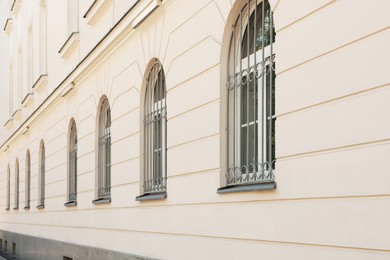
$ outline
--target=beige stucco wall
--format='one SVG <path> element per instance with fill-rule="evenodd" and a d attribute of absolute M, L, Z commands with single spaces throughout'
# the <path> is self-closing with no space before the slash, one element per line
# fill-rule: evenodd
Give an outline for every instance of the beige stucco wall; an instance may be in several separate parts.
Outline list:
<path fill-rule="evenodd" d="M 272 191 L 237 193 L 218 195 L 216 191 L 221 182 L 221 117 L 221 57 L 227 44 L 224 34 L 231 10 L 237 9 L 241 1 L 215 0 L 165 0 L 137 29 L 131 29 L 131 20 L 141 11 L 134 8 L 99 46 L 68 76 L 130 6 L 123 1 L 113 0 L 94 25 L 87 25 L 81 17 L 93 1 L 80 1 L 80 43 L 67 59 L 60 58 L 58 51 L 66 39 L 64 24 L 49 21 L 60 21 L 66 1 L 47 1 L 48 19 L 48 84 L 38 93 L 34 93 L 34 104 L 22 110 L 22 115 L 9 130 L 2 126 L 1 144 L 14 133 L 13 137 L 0 148 L 0 229 L 25 234 L 165 259 L 390 259 L 390 159 L 390 123 L 389 119 L 390 81 L 389 71 L 390 21 L 390 1 L 374 0 L 369 7 L 366 1 L 343 0 L 337 1 L 292 1 L 288 0 L 270 1 L 273 9 L 277 35 L 275 46 L 277 55 L 276 102 L 277 119 L 276 124 L 277 188 Z M 148 63 L 154 57 L 160 59 L 166 73 L 168 120 L 168 198 L 160 201 L 136 202 L 135 197 L 140 194 L 140 109 L 143 81 Z M 91 203 L 95 196 L 95 133 L 98 102 L 102 95 L 107 95 L 112 109 L 112 203 L 96 206 Z M 78 132 L 78 207 L 66 207 L 67 132 L 71 118 L 75 119 Z M 36 210 L 38 191 L 38 151 L 41 138 L 46 144 L 46 193 L 45 210 Z M 20 209 L 6 211 L 6 172 L 8 163 L 11 168 L 11 209 L 14 196 L 14 166 L 17 157 L 20 165 Z M 32 154 L 31 210 L 24 210 L 25 155 L 28 148 Z M 59 91 L 72 82 L 76 88 L 62 98 Z M 17 17 L 30 17 L 24 0 Z M 10 33 L 23 35 L 24 21 Z M 1 92 L 1 104 L 7 104 L 7 95 Z M 8 113 L 1 113 L 2 125 L 8 120 Z M 24 136 L 18 128 L 31 127 Z M 1 9 L 9 3 L 3 0 Z M 58 86 L 58 90 L 45 100 Z"/>

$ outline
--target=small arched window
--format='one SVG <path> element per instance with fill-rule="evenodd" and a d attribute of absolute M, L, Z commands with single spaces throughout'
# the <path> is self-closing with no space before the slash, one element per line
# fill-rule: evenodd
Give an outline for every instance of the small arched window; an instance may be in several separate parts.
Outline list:
<path fill-rule="evenodd" d="M 68 164 L 68 200 L 66 204 L 65 202 L 65 206 L 76 205 L 77 201 L 77 133 L 76 124 L 74 120 L 73 121 L 72 119 L 69 133 Z"/>
<path fill-rule="evenodd" d="M 38 203 L 37 208 L 44 208 L 45 200 L 45 146 L 43 141 L 41 141 L 39 153 L 39 167 L 38 186 Z"/>
<path fill-rule="evenodd" d="M 29 209 L 30 207 L 30 191 L 31 173 L 31 165 L 30 152 L 28 149 L 26 153 L 25 173 L 25 205 L 24 209 Z"/>
<path fill-rule="evenodd" d="M 10 208 L 10 167 L 8 163 L 7 172 L 7 176 L 6 197 L 6 210 L 9 210 Z"/>
<path fill-rule="evenodd" d="M 15 164 L 15 185 L 14 203 L 14 207 L 13 209 L 15 210 L 19 208 L 19 163 L 18 159 L 16 159 Z"/>
<path fill-rule="evenodd" d="M 95 203 L 111 202 L 111 135 L 110 131 L 111 123 L 111 112 L 109 103 L 107 97 L 105 97 L 99 108 L 98 137 L 98 159 L 97 194 L 97 199 L 93 202 Z"/>
<path fill-rule="evenodd" d="M 137 200 L 156 199 L 161 199 L 166 197 L 167 181 L 167 157 L 166 153 L 167 119 L 166 94 L 165 76 L 163 68 L 160 62 L 157 59 L 152 66 L 147 79 L 146 84 L 144 107 L 144 128 L 143 153 L 143 195 L 136 198 Z"/>
<path fill-rule="evenodd" d="M 227 76 L 225 84 L 227 109 L 226 136 L 227 143 L 226 158 L 225 187 L 218 189 L 219 193 L 242 190 L 271 189 L 276 187 L 274 182 L 275 156 L 275 55 L 273 46 L 275 35 L 271 8 L 267 0 L 259 1 L 247 0 L 237 16 L 231 28 L 231 35 L 227 60 Z M 243 189 L 243 185 L 250 185 Z"/>

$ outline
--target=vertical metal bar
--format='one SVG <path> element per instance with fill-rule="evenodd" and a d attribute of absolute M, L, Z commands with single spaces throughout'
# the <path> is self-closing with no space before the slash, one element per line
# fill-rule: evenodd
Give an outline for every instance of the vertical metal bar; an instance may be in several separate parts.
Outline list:
<path fill-rule="evenodd" d="M 274 64 L 273 63 L 273 23 L 272 19 L 273 19 L 271 10 L 269 10 L 270 28 L 270 71 L 269 76 L 270 76 L 269 97 L 269 137 L 268 135 L 269 143 L 269 156 L 268 161 L 269 159 L 269 165 L 270 169 L 268 170 L 271 170 L 272 162 L 272 152 L 273 154 L 272 147 L 272 130 L 273 112 L 272 114 L 273 106 L 273 72 L 274 74 L 273 68 Z"/>
<path fill-rule="evenodd" d="M 256 180 L 256 171 L 258 159 L 258 155 L 256 151 L 257 141 L 257 126 L 258 119 L 256 115 L 256 107 L 258 106 L 256 96 L 258 83 L 257 80 L 257 50 L 256 46 L 257 34 L 256 36 L 257 28 L 257 0 L 255 0 L 254 13 L 254 23 L 253 44 L 254 61 L 253 65 L 254 67 L 253 74 L 253 89 L 254 87 L 253 96 L 253 123 L 254 121 L 253 132 L 254 140 L 253 144 L 254 162 L 253 161 L 254 167 L 254 180 Z"/>
<path fill-rule="evenodd" d="M 236 45 L 237 47 L 237 52 L 238 50 L 238 46 L 236 44 L 236 31 L 235 33 L 236 28 L 236 24 L 234 25 L 233 34 L 233 51 L 234 55 L 233 60 L 234 60 L 233 65 L 233 90 L 232 88 L 233 94 L 233 104 L 232 108 L 233 108 L 232 114 L 233 120 L 232 128 L 233 132 L 232 141 L 233 162 L 232 166 L 233 172 L 233 180 L 234 178 L 234 174 L 235 170 L 236 160 L 237 153 L 235 145 L 236 145 L 236 61 Z"/>
<path fill-rule="evenodd" d="M 262 108 L 261 113 L 262 111 L 261 119 L 262 117 L 261 124 L 261 136 L 262 134 L 261 149 L 262 153 L 261 154 L 261 165 L 264 170 L 264 133 L 265 129 L 264 124 L 264 112 L 265 104 L 264 106 L 265 90 L 265 63 L 264 36 L 265 20 L 264 16 L 265 12 L 265 0 L 263 0 L 262 3 L 262 29 L 261 31 L 262 35 L 261 40 L 262 38 L 262 70 L 261 74 L 262 80 L 262 87 L 261 104 Z"/>
<path fill-rule="evenodd" d="M 246 168 L 248 173 L 249 163 L 249 149 L 250 143 L 249 145 L 250 125 L 249 127 L 250 121 L 249 107 L 249 103 L 250 79 L 250 74 L 249 76 L 250 70 L 250 20 L 250 0 L 249 0 L 247 4 L 247 14 L 248 18 L 247 25 L 247 72 L 246 93 L 246 121 L 247 125 L 246 130 Z"/>

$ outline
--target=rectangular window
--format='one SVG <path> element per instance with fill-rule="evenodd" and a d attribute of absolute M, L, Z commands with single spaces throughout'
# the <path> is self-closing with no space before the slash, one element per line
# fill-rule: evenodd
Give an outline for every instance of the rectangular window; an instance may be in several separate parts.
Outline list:
<path fill-rule="evenodd" d="M 16 255 L 16 243 L 12 243 L 12 256 L 15 257 Z"/>
<path fill-rule="evenodd" d="M 7 255 L 7 244 L 8 244 L 7 240 L 5 240 L 4 245 L 4 251 Z"/>

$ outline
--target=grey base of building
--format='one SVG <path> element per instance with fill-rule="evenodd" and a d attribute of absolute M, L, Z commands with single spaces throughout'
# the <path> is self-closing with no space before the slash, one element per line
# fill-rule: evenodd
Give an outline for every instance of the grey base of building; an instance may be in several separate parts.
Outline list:
<path fill-rule="evenodd" d="M 149 258 L 131 254 L 86 246 L 47 239 L 31 236 L 0 230 L 1 247 L 0 248 L 0 256 L 8 260 L 22 259 L 23 260 L 51 260 L 56 259 L 61 260 L 65 259 L 80 260 L 134 260 L 150 260 L 153 258 Z M 5 241 L 7 241 L 7 248 L 5 248 Z"/>

